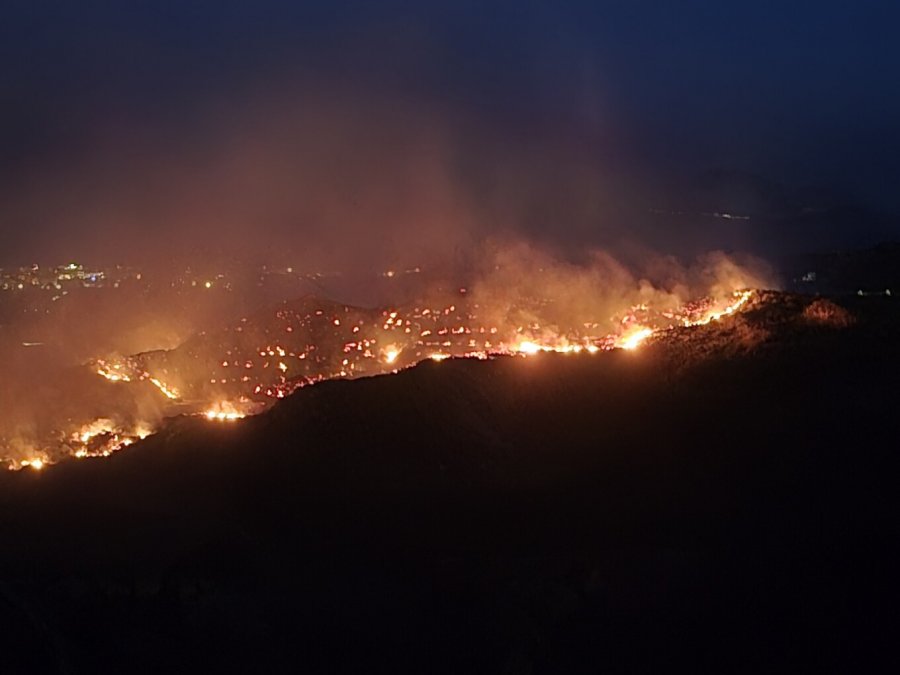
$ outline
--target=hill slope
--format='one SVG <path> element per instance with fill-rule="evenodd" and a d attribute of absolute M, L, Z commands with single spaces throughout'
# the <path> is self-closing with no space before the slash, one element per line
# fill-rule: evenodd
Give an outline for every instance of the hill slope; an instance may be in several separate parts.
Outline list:
<path fill-rule="evenodd" d="M 636 352 L 428 362 L 395 375 L 324 383 L 300 390 L 264 414 L 229 426 L 185 418 L 111 459 L 62 464 L 51 471 L 0 476 L 0 608 L 9 654 L 33 670 L 154 672 L 184 668 L 324 672 L 577 672 L 654 670 L 680 663 L 705 670 L 838 670 L 883 661 L 896 629 L 893 586 L 897 529 L 895 384 L 900 380 L 897 308 L 890 299 L 855 299 L 849 315 L 823 300 L 766 294 L 753 310 L 718 324 L 675 332 Z"/>

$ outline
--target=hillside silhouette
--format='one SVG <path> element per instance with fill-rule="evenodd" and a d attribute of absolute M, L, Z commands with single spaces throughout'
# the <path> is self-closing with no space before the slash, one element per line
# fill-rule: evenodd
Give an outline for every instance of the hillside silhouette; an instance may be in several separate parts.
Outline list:
<path fill-rule="evenodd" d="M 763 292 L 749 310 L 718 323 L 669 332 L 634 352 L 428 361 L 393 375 L 325 382 L 301 389 L 259 416 L 228 424 L 176 417 L 157 434 L 108 459 L 64 463 L 43 471 L 0 475 L 0 641 L 12 672 L 178 672 L 182 671 L 514 673 L 641 672 L 683 667 L 722 672 L 870 670 L 896 660 L 897 445 L 900 319 L 891 297 L 853 297 L 843 301 Z"/>

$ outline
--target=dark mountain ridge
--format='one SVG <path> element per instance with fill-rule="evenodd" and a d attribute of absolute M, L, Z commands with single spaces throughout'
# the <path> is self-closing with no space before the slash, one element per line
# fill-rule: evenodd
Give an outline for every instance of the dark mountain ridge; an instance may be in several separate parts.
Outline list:
<path fill-rule="evenodd" d="M 892 298 L 855 298 L 839 307 L 826 299 L 763 293 L 749 310 L 719 323 L 670 332 L 635 352 L 427 362 L 394 375 L 323 383 L 300 390 L 263 414 L 228 426 L 189 417 L 172 421 L 162 432 L 106 460 L 64 463 L 47 472 L 0 475 L 0 578 L 7 654 L 38 672 L 146 671 L 189 668 L 322 672 L 550 672 L 641 671 L 677 666 L 716 671 L 843 670 L 885 663 L 896 625 L 894 585 L 899 421 L 893 411 L 900 366 L 895 346 L 900 330 Z"/>

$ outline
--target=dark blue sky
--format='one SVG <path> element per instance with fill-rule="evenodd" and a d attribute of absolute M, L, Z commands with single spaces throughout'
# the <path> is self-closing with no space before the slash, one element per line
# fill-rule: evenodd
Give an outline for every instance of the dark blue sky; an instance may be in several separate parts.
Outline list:
<path fill-rule="evenodd" d="M 593 230 L 625 228 L 636 204 L 679 209 L 678 192 L 713 168 L 798 189 L 823 184 L 847 202 L 878 211 L 900 211 L 900 49 L 895 33 L 900 21 L 900 3 L 886 1 L 752 2 L 652 1 L 576 2 L 319 3 L 227 0 L 99 2 L 6 0 L 0 32 L 0 168 L 4 248 L 28 255 L 51 240 L 92 241 L 122 227 L 121 241 L 167 230 L 167 221 L 183 219 L 186 196 L 162 179 L 174 167 L 185 181 L 217 174 L 248 149 L 234 150 L 235 138 L 265 149 L 248 159 L 265 176 L 310 170 L 277 152 L 278 133 L 360 138 L 361 164 L 384 177 L 386 193 L 403 194 L 405 140 L 402 129 L 412 127 L 415 149 L 432 142 L 444 149 L 440 162 L 454 193 L 463 192 L 487 224 L 523 218 L 522 228 L 552 238 L 605 242 Z M 276 212 L 246 207 L 246 219 L 277 224 L 276 231 L 333 226 L 330 209 L 308 211 L 291 200 Z M 205 186 L 209 201 L 235 185 L 254 185 L 225 172 L 229 179 Z M 360 180 L 337 168 L 331 183 L 357 185 Z M 834 241 L 852 241 L 852 234 L 830 224 Z M 337 132 L 330 120 L 356 110 Z M 508 206 L 520 196 L 529 216 Z M 754 244 L 745 237 L 710 244 Z M 635 223 L 637 239 L 654 225 Z M 313 157 L 330 157 L 325 141 Z M 341 147 L 333 155 L 349 159 L 350 149 Z M 146 215 L 148 201 L 158 207 L 152 218 Z M 197 220 L 222 219 L 215 211 Z M 268 194 L 277 202 L 287 191 Z M 312 217 L 318 225 L 296 225 Z"/>

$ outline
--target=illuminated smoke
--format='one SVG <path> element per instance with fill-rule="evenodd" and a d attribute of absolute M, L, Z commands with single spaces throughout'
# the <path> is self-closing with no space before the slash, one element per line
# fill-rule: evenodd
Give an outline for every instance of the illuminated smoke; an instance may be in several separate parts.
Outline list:
<path fill-rule="evenodd" d="M 109 456 L 151 433 L 168 414 L 196 414 L 212 421 L 233 421 L 255 413 L 302 386 L 333 378 L 352 378 L 395 371 L 427 359 L 439 361 L 452 357 L 485 358 L 504 354 L 527 356 L 541 352 L 594 353 L 614 349 L 634 350 L 660 332 L 675 327 L 706 324 L 737 312 L 753 297 L 750 288 L 768 285 L 766 278 L 720 254 L 707 255 L 693 265 L 677 266 L 670 260 L 654 260 L 645 273 L 633 272 L 604 252 L 591 254 L 587 262 L 572 263 L 525 244 L 514 244 L 490 251 L 469 268 L 464 285 L 449 281 L 436 283 L 417 301 L 380 309 L 365 309 L 309 297 L 233 321 L 227 328 L 199 333 L 174 350 L 93 359 L 88 368 L 94 379 L 73 381 L 63 401 L 67 416 L 49 417 L 31 433 L 8 434 L 4 458 L 11 468 L 42 466 L 67 455 L 81 458 Z M 102 411 L 86 418 L 82 409 Z"/>

